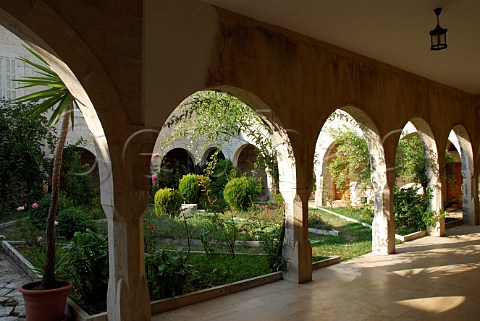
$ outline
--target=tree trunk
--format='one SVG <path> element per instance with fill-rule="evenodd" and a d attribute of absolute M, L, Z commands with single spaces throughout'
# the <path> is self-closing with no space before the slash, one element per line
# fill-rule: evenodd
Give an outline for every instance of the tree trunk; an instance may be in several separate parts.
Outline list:
<path fill-rule="evenodd" d="M 63 117 L 60 135 L 57 145 L 54 158 L 52 174 L 52 189 L 51 200 L 46 227 L 46 256 L 45 260 L 44 273 L 41 284 L 42 289 L 50 289 L 55 288 L 55 254 L 56 250 L 55 239 L 55 218 L 57 213 L 59 200 L 61 171 L 63 156 L 63 152 L 65 145 L 71 114 L 73 111 L 71 102 L 66 109 Z"/>

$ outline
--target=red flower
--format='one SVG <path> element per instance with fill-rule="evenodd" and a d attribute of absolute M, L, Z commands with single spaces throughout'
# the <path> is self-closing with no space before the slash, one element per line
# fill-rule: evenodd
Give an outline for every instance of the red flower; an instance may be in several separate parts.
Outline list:
<path fill-rule="evenodd" d="M 155 227 L 152 223 L 150 226 L 150 229 L 154 229 Z"/>

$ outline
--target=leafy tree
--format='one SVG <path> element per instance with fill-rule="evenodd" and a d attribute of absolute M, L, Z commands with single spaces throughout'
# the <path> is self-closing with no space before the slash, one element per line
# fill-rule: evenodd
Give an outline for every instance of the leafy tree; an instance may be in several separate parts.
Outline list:
<path fill-rule="evenodd" d="M 26 117 L 25 113 L 34 107 L 34 105 L 13 104 L 3 99 L 0 103 L 0 130 L 1 134 L 0 141 L 0 213 L 6 213 L 25 203 L 29 205 L 43 197 L 43 191 L 47 181 L 47 171 L 50 167 L 50 162 L 45 153 L 46 150 L 53 149 L 54 141 L 53 128 L 48 127 L 46 118 L 42 116 L 36 117 Z"/>
<path fill-rule="evenodd" d="M 428 149 L 418 135 L 414 134 L 400 138 L 396 158 L 396 177 L 402 177 L 410 181 L 421 184 L 424 193 L 426 192 L 430 178 L 431 178 L 429 173 L 435 171 L 434 161 L 435 155 L 432 151 Z"/>
<path fill-rule="evenodd" d="M 55 272 L 55 237 L 54 233 L 55 225 L 55 217 L 57 213 L 60 190 L 60 181 L 63 153 L 69 126 L 71 120 L 73 128 L 73 117 L 71 117 L 73 110 L 73 105 L 76 100 L 56 72 L 50 69 L 48 64 L 40 55 L 30 48 L 26 48 L 41 62 L 37 63 L 23 57 L 19 58 L 23 62 L 33 67 L 37 75 L 31 76 L 26 76 L 17 80 L 22 86 L 21 88 L 41 87 L 39 91 L 15 99 L 15 102 L 24 103 L 39 103 L 29 110 L 25 115 L 33 117 L 39 117 L 49 110 L 53 111 L 48 123 L 50 124 L 57 123 L 63 118 L 59 137 L 54 157 L 52 175 L 52 195 L 50 207 L 47 220 L 46 233 L 46 255 L 44 272 L 41 284 L 42 289 L 51 289 L 56 287 Z"/>
<path fill-rule="evenodd" d="M 338 128 L 333 128 L 330 130 L 330 134 L 335 140 L 335 144 L 337 145 L 336 156 L 330 164 L 328 168 L 338 189 L 343 192 L 348 186 L 348 181 L 356 181 L 360 183 L 367 184 L 370 180 L 370 165 L 368 145 L 367 146 L 366 140 L 353 130 L 346 127 L 342 127 Z"/>
<path fill-rule="evenodd" d="M 191 96 L 180 105 L 174 115 L 166 122 L 165 126 L 173 130 L 172 134 L 163 142 L 163 146 L 167 146 L 177 139 L 184 138 L 189 138 L 192 145 L 196 142 L 202 141 L 201 149 L 205 149 L 212 144 L 216 144 L 219 149 L 228 143 L 232 138 L 247 140 L 243 137 L 249 137 L 259 151 L 255 167 L 265 169 L 275 180 L 278 176 L 276 151 L 273 146 L 271 137 L 272 131 L 268 125 L 248 106 L 238 99 L 226 93 L 211 91 L 200 91 Z M 206 171 L 213 170 L 213 166 L 209 166 Z"/>

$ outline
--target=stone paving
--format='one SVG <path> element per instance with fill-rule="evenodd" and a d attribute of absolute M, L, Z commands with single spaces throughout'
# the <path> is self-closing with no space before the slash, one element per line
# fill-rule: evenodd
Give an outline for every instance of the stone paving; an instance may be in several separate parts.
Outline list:
<path fill-rule="evenodd" d="M 260 321 L 435 321 L 443 320 L 454 321 L 479 321 L 480 286 L 480 226 L 462 226 L 446 230 L 447 237 L 426 237 L 402 244 L 396 245 L 396 255 L 376 256 L 370 253 L 344 262 L 314 271 L 312 281 L 301 285 L 282 280 L 225 296 L 154 315 L 151 321 L 247 321 L 251 320 Z"/>
<path fill-rule="evenodd" d="M 17 289 L 19 286 L 30 281 L 30 279 L 0 248 L 0 321 L 16 321 L 25 320 L 25 313 L 23 297 Z"/>

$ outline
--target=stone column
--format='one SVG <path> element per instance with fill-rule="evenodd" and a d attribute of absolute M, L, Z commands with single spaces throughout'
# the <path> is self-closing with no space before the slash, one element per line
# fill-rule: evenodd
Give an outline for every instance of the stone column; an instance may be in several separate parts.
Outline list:
<path fill-rule="evenodd" d="M 393 216 L 393 194 L 394 180 L 389 180 L 389 184 L 381 184 L 381 182 L 373 182 L 379 179 L 372 174 L 372 180 L 374 195 L 374 217 L 372 225 L 372 253 L 379 255 L 387 255 L 395 252 L 395 226 Z"/>
<path fill-rule="evenodd" d="M 309 194 L 307 190 L 302 190 L 299 194 L 291 195 L 294 197 L 285 197 L 285 212 L 286 232 L 283 250 L 284 256 L 287 261 L 287 269 L 283 276 L 286 280 L 299 283 L 304 283 L 312 280 L 312 252 L 311 245 L 308 239 L 308 196 Z"/>
<path fill-rule="evenodd" d="M 372 187 L 374 195 L 374 217 L 372 225 L 372 253 L 379 255 L 387 255 L 395 252 L 395 227 L 393 215 L 393 190 L 395 182 L 395 175 L 393 169 L 387 172 L 387 168 L 394 168 L 395 164 L 395 156 L 388 157 L 390 161 L 387 167 L 386 160 L 386 155 L 380 139 L 377 133 L 368 128 L 364 128 L 364 136 L 368 144 L 370 157 L 371 177 Z M 394 156 L 394 150 L 389 150 L 390 154 Z"/>
<path fill-rule="evenodd" d="M 471 162 L 466 154 L 467 152 L 462 147 L 461 154 L 461 164 L 462 168 L 461 170 L 463 185 L 463 198 L 462 203 L 463 219 L 465 224 L 476 224 L 475 212 L 475 196 L 476 194 L 478 199 L 477 186 L 477 181 L 474 176 L 474 173 L 470 170 L 470 166 Z"/>
<path fill-rule="evenodd" d="M 286 227 L 283 248 L 283 255 L 287 262 L 287 267 L 283 274 L 284 279 L 293 282 L 300 283 L 309 282 L 312 278 L 312 261 L 311 246 L 308 240 L 308 201 L 312 185 L 313 165 L 313 152 L 309 156 L 304 145 L 300 144 L 297 148 L 298 153 L 294 153 L 295 148 L 289 143 L 288 133 L 279 127 L 273 134 L 273 145 L 276 146 L 279 172 L 279 189 L 283 197 L 285 204 L 285 223 Z"/>
<path fill-rule="evenodd" d="M 472 191 L 473 193 L 472 197 L 473 199 L 473 207 L 472 205 L 473 214 L 472 212 L 473 218 L 473 222 L 471 222 L 471 224 L 478 225 L 480 224 L 479 213 L 479 207 L 478 186 L 478 178 L 473 174 L 471 182 Z"/>
<path fill-rule="evenodd" d="M 118 321 L 143 320 L 151 320 L 150 300 L 144 265 L 144 249 L 143 216 L 148 204 L 148 174 L 146 158 L 150 159 L 150 155 L 142 155 L 138 148 L 141 144 L 133 144 L 130 138 L 123 143 L 110 145 L 110 151 L 112 166 L 114 191 L 113 196 L 113 207 L 107 209 L 109 249 L 109 285 L 107 301 L 107 311 L 108 319 Z"/>

